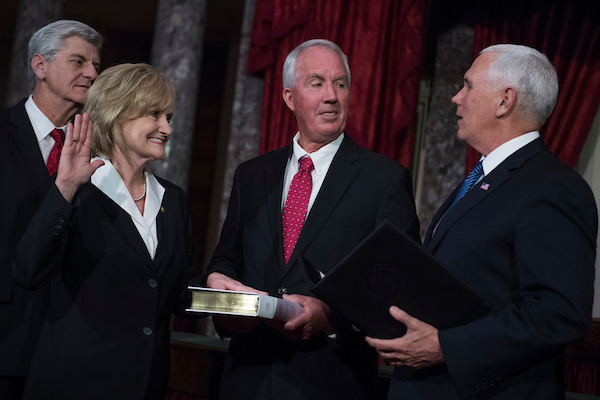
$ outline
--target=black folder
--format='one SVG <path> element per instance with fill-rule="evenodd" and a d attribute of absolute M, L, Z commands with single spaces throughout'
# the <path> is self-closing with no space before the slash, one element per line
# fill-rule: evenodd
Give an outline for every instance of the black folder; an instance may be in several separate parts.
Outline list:
<path fill-rule="evenodd" d="M 326 275 L 322 279 L 317 265 L 306 259 L 302 259 L 307 275 L 313 286 L 311 291 L 334 310 L 346 318 L 366 335 L 379 338 L 395 338 L 404 335 L 406 331 L 405 325 L 395 320 L 389 313 L 389 307 L 394 304 L 416 318 L 434 326 L 440 330 L 449 328 L 457 325 L 483 302 L 483 298 L 449 271 L 412 239 L 386 220 Z"/>

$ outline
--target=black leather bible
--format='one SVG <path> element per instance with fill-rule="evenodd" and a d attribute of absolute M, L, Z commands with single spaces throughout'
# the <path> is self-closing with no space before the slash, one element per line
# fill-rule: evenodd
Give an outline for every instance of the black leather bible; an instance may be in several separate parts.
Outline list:
<path fill-rule="evenodd" d="M 405 325 L 395 320 L 389 313 L 389 307 L 394 305 L 416 318 L 434 326 L 440 330 L 449 328 L 460 324 L 466 316 L 481 305 L 484 299 L 466 284 L 451 273 L 417 243 L 386 220 L 324 277 L 319 272 L 318 265 L 304 258 L 302 260 L 314 294 L 368 336 L 387 339 L 403 336 L 406 331 Z"/>

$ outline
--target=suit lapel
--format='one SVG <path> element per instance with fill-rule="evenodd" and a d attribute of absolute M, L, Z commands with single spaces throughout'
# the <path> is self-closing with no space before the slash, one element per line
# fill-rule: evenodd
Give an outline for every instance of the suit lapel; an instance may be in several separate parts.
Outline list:
<path fill-rule="evenodd" d="M 447 232 L 450 227 L 466 213 L 485 198 L 492 195 L 506 180 L 510 179 L 510 173 L 505 165 L 501 164 L 496 168 L 464 196 L 461 200 L 457 202 L 455 206 L 447 210 L 446 214 L 441 214 L 438 220 L 439 224 L 435 230 L 435 234 L 427 242 L 426 247 L 429 252 L 433 251 L 437 245 Z M 489 188 L 486 190 L 482 189 L 482 184 L 488 184 Z M 450 205 L 445 204 L 447 209 Z M 451 196 L 452 200 L 455 197 Z"/>
<path fill-rule="evenodd" d="M 448 209 L 457 192 L 458 188 L 454 190 L 453 194 L 446 200 L 434 218 L 429 228 L 425 239 L 424 246 L 429 252 L 433 252 L 452 225 L 471 209 L 487 197 L 492 195 L 502 184 L 510 179 L 512 175 L 512 170 L 520 168 L 527 159 L 540 152 L 547 149 L 542 139 L 538 138 L 522 148 L 510 156 L 499 165 L 479 183 L 471 190 L 452 208 Z M 486 189 L 484 183 L 488 185 Z"/>
<path fill-rule="evenodd" d="M 428 249 L 434 232 L 436 232 L 436 228 L 452 203 L 462 183 L 462 181 L 454 190 L 448 198 L 444 202 L 440 207 L 434 216 L 429 226 L 423 243 L 423 248 Z"/>
<path fill-rule="evenodd" d="M 282 220 L 281 205 L 283 189 L 284 174 L 286 169 L 287 163 L 292 151 L 291 145 L 272 153 L 272 161 L 266 165 L 264 170 L 265 188 L 265 192 L 267 208 L 267 213 L 271 230 L 272 241 L 279 266 L 284 269 L 283 241 L 282 234 Z"/>
<path fill-rule="evenodd" d="M 10 109 L 10 122 L 15 128 L 11 129 L 10 132 L 18 146 L 34 177 L 38 186 L 43 193 L 47 191 L 52 181 L 48 174 L 45 164 L 45 161 L 42 156 L 33 128 L 25 110 L 24 104 L 26 100 L 23 100 L 18 104 Z"/>
<path fill-rule="evenodd" d="M 90 184 L 95 197 L 109 219 L 112 223 L 116 230 L 122 238 L 140 257 L 150 268 L 154 270 L 155 266 L 142 239 L 129 214 L 123 210 L 107 196 L 98 189 L 94 185 Z"/>
<path fill-rule="evenodd" d="M 288 264 L 287 270 L 291 269 L 322 228 L 352 182 L 360 169 L 359 159 L 356 145 L 346 134 L 344 139 L 330 166 L 322 186 L 308 215 L 293 253 Z"/>
<path fill-rule="evenodd" d="M 157 271 L 162 267 L 162 263 L 166 255 L 166 249 L 168 248 L 170 235 L 168 233 L 167 221 L 174 220 L 166 216 L 167 212 L 172 212 L 173 210 L 174 203 L 171 196 L 171 191 L 165 189 L 165 191 L 162 203 L 156 219 L 157 231 L 158 245 L 155 256 L 154 261 Z"/>

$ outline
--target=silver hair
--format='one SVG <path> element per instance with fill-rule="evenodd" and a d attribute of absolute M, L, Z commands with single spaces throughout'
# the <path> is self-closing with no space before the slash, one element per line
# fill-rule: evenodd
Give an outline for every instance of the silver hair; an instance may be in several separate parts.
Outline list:
<path fill-rule="evenodd" d="M 31 65 L 32 59 L 35 54 L 39 54 L 43 56 L 47 62 L 52 62 L 57 52 L 61 50 L 65 44 L 65 42 L 68 38 L 76 36 L 84 40 L 95 47 L 99 53 L 102 46 L 102 37 L 98 32 L 86 24 L 78 21 L 70 20 L 58 20 L 43 27 L 33 34 L 29 41 L 28 48 L 28 79 L 31 90 L 35 89 L 36 83 L 35 75 Z"/>
<path fill-rule="evenodd" d="M 283 87 L 286 88 L 294 88 L 298 78 L 298 75 L 295 68 L 297 59 L 300 54 L 308 48 L 318 46 L 323 47 L 336 53 L 341 59 L 344 65 L 348 79 L 348 88 L 350 85 L 351 75 L 347 57 L 337 44 L 325 39 L 313 39 L 302 43 L 289 53 L 284 63 L 282 75 Z"/>
<path fill-rule="evenodd" d="M 499 91 L 510 85 L 516 89 L 518 97 L 517 109 L 524 120 L 542 125 L 550 115 L 556 103 L 559 88 L 557 74 L 555 69 L 546 56 L 537 50 L 527 46 L 511 44 L 498 44 L 487 47 L 479 53 L 497 53 L 497 59 L 490 64 L 487 71 L 488 88 L 492 91 Z"/>

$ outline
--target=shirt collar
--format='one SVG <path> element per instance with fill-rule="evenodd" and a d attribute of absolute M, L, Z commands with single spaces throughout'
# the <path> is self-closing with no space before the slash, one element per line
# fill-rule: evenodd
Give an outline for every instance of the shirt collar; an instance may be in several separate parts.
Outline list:
<path fill-rule="evenodd" d="M 39 142 L 46 138 L 52 130 L 56 128 L 55 126 L 43 112 L 38 107 L 33 100 L 32 95 L 30 95 L 28 99 L 25 103 L 25 109 L 33 126 L 34 132 L 38 141 Z M 64 130 L 62 132 L 66 132 L 66 125 L 57 128 Z"/>
<path fill-rule="evenodd" d="M 298 165 L 298 160 L 307 154 L 311 157 L 314 167 L 316 173 L 320 175 L 322 173 L 327 170 L 339 148 L 340 147 L 344 137 L 344 133 L 340 134 L 336 139 L 312 153 L 308 153 L 298 144 L 299 132 L 293 137 L 293 153 L 290 162 L 294 165 Z"/>
<path fill-rule="evenodd" d="M 91 181 L 94 185 L 131 216 L 134 220 L 142 225 L 150 226 L 158 214 L 161 206 L 165 190 L 163 186 L 159 183 L 152 173 L 145 171 L 146 181 L 146 195 L 144 215 L 142 216 L 126 186 L 118 172 L 109 160 L 101 157 L 97 157 L 92 160 L 99 159 L 104 161 L 105 165 L 97 169 L 92 176 Z"/>
<path fill-rule="evenodd" d="M 489 173 L 505 160 L 514 153 L 531 142 L 540 137 L 539 131 L 533 131 L 519 136 L 504 143 L 489 153 L 487 157 L 483 156 L 481 157 L 484 175 L 490 174 Z"/>

